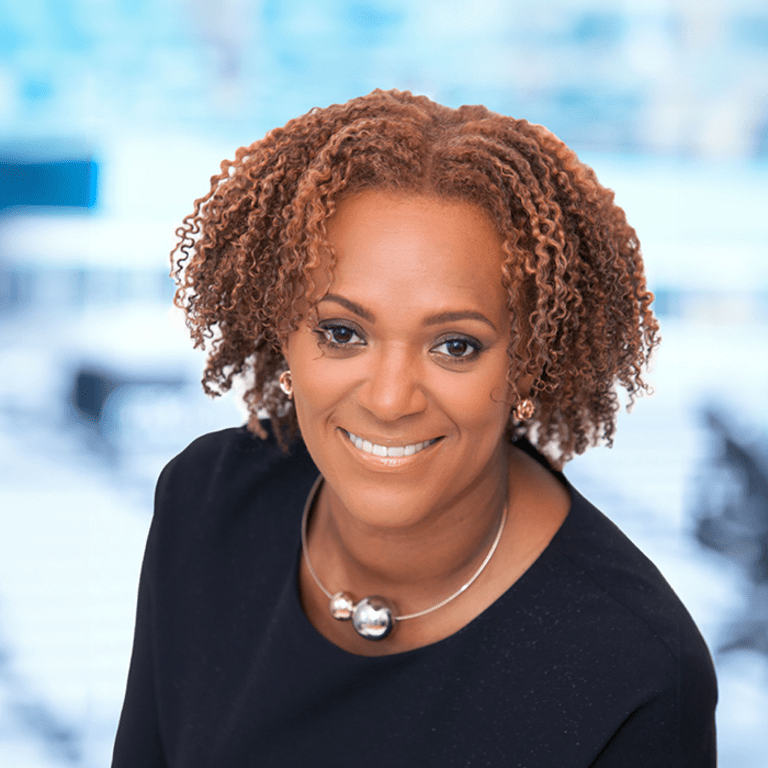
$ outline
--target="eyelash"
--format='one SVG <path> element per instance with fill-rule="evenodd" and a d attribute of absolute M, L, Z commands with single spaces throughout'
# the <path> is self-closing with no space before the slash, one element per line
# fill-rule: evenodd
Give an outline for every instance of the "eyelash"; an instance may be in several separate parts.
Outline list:
<path fill-rule="evenodd" d="M 349 325 L 335 322 L 319 325 L 314 331 L 318 338 L 321 345 L 334 349 L 346 349 L 352 347 L 362 346 L 365 342 L 361 331 Z M 332 337 L 335 331 L 349 331 L 354 336 L 356 336 L 362 341 L 352 344 L 349 339 L 347 342 L 340 342 Z"/>
<path fill-rule="evenodd" d="M 317 327 L 314 332 L 318 337 L 319 344 L 333 350 L 348 350 L 364 346 L 366 342 L 362 331 L 348 324 L 333 322 L 328 322 Z M 465 351 L 469 354 L 453 355 L 447 352 L 437 353 L 444 359 L 449 360 L 453 363 L 464 363 L 474 360 L 484 349 L 483 344 L 476 339 L 462 335 L 451 335 L 439 341 L 430 351 L 435 352 L 438 348 L 448 344 L 457 343 L 466 345 Z M 335 339 L 334 334 L 339 331 L 350 332 L 353 337 L 344 342 Z M 361 340 L 357 342 L 351 342 L 354 337 Z"/>
<path fill-rule="evenodd" d="M 439 342 L 433 349 L 456 342 L 466 345 L 466 350 L 469 354 L 453 355 L 446 353 L 439 353 L 454 361 L 469 361 L 475 359 L 483 349 L 483 345 L 477 340 L 471 337 L 459 336 L 452 336 Z"/>

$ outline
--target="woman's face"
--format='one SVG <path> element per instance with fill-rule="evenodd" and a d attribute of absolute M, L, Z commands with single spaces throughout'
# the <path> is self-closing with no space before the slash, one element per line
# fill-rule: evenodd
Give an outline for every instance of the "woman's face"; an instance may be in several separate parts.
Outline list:
<path fill-rule="evenodd" d="M 501 281 L 502 241 L 485 212 L 467 203 L 367 190 L 342 201 L 328 225 L 328 238 L 337 258 L 328 290 L 317 306 L 318 320 L 306 320 L 288 339 L 284 350 L 292 375 L 296 412 L 305 443 L 329 486 L 349 512 L 367 523 L 387 527 L 406 527 L 504 481 L 505 429 L 509 414 L 507 375 L 510 315 Z"/>

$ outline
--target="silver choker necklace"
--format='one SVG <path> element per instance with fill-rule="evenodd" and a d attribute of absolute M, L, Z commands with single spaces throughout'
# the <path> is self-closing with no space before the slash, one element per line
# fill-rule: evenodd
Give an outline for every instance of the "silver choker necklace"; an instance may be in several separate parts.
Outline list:
<path fill-rule="evenodd" d="M 394 631 L 395 622 L 421 617 L 446 605 L 468 589 L 481 574 L 497 549 L 504 527 L 507 515 L 507 505 L 505 504 L 494 540 L 485 558 L 471 578 L 455 592 L 437 604 L 418 612 L 396 616 L 393 604 L 379 595 L 368 596 L 356 603 L 348 592 L 342 591 L 331 593 L 320 580 L 313 567 L 309 557 L 307 541 L 307 526 L 309 514 L 323 479 L 321 474 L 316 480 L 309 494 L 304 508 L 301 525 L 301 539 L 303 556 L 309 571 L 320 590 L 329 598 L 329 610 L 332 617 L 340 621 L 351 620 L 355 631 L 362 637 L 369 640 L 384 640 Z"/>

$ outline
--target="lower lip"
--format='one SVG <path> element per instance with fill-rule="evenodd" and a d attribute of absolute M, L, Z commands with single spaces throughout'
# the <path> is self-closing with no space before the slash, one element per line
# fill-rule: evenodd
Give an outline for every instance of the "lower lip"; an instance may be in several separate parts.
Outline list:
<path fill-rule="evenodd" d="M 380 470 L 390 470 L 409 469 L 419 465 L 430 458 L 432 453 L 442 444 L 444 438 L 439 438 L 434 442 L 412 455 L 399 457 L 379 456 L 369 453 L 357 448 L 351 441 L 346 430 L 340 429 L 338 431 L 342 440 L 352 454 L 367 467 Z"/>

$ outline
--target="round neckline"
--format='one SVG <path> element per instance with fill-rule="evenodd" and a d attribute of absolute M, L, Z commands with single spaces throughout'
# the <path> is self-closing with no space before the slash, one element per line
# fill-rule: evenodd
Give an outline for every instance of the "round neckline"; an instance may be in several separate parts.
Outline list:
<path fill-rule="evenodd" d="M 302 654 L 322 655 L 325 663 L 332 661 L 355 663 L 350 660 L 360 659 L 379 664 L 394 660 L 403 660 L 427 653 L 433 653 L 442 648 L 447 648 L 461 636 L 476 629 L 477 625 L 483 623 L 491 612 L 501 609 L 501 605 L 514 598 L 514 594 L 521 589 L 545 567 L 554 550 L 559 546 L 559 541 L 568 534 L 576 504 L 578 493 L 562 473 L 545 466 L 564 485 L 569 494 L 570 500 L 568 511 L 559 527 L 546 546 L 520 577 L 480 613 L 455 632 L 435 642 L 402 651 L 385 654 L 369 655 L 353 653 L 335 644 L 316 629 L 305 613 L 301 604 L 299 576 L 302 555 L 300 531 L 294 535 L 294 555 L 292 559 L 290 601 L 293 622 L 298 625 L 301 632 L 300 638 L 307 641 L 302 644 Z"/>

